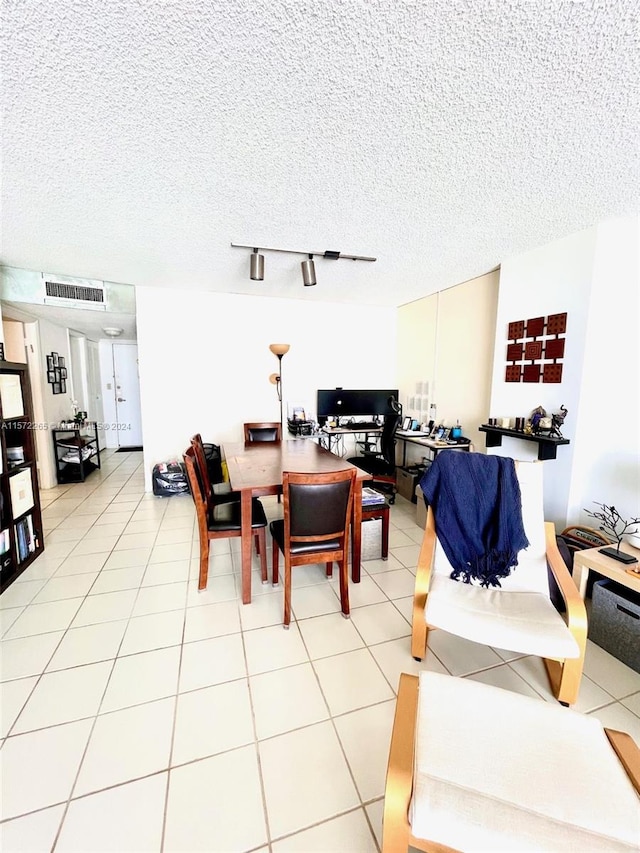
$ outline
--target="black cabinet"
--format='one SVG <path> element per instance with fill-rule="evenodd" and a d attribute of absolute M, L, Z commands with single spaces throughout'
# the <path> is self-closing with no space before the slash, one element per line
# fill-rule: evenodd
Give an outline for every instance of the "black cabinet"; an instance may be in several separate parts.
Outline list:
<path fill-rule="evenodd" d="M 57 482 L 61 484 L 83 482 L 90 473 L 100 467 L 100 449 L 99 445 L 97 423 L 88 421 L 81 425 L 54 429 L 52 431 L 56 466 Z"/>
<path fill-rule="evenodd" d="M 0 592 L 4 591 L 36 558 L 44 549 L 44 544 L 37 475 L 31 393 L 27 364 L 0 361 Z"/>

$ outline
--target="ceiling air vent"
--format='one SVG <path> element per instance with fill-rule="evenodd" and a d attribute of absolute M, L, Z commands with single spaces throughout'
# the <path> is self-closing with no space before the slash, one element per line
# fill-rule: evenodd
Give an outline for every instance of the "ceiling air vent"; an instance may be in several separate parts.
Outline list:
<path fill-rule="evenodd" d="M 51 280 L 45 280 L 45 304 L 57 305 L 67 307 L 90 308 L 97 310 L 106 310 L 104 287 L 100 286 L 89 286 L 85 284 L 67 283 Z"/>

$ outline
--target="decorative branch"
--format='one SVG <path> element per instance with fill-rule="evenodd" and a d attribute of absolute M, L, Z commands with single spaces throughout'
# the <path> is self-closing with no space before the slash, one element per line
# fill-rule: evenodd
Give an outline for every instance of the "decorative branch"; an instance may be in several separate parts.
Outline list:
<path fill-rule="evenodd" d="M 619 553 L 623 536 L 628 533 L 633 534 L 638 532 L 638 529 L 632 530 L 628 530 L 629 527 L 640 524 L 640 518 L 632 518 L 628 520 L 623 519 L 619 512 L 614 506 L 610 506 L 594 501 L 595 505 L 600 507 L 601 511 L 594 512 L 584 509 L 589 516 L 600 522 L 599 529 L 609 535 L 617 541 L 616 553 Z M 620 524 L 622 528 L 618 530 Z"/>

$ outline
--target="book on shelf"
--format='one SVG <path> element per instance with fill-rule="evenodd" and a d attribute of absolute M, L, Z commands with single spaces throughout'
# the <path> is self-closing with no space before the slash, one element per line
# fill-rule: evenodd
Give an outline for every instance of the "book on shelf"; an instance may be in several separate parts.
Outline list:
<path fill-rule="evenodd" d="M 28 515 L 18 521 L 15 525 L 15 531 L 17 554 L 17 561 L 20 563 L 27 559 L 36 550 L 37 542 L 34 532 L 32 516 Z"/>

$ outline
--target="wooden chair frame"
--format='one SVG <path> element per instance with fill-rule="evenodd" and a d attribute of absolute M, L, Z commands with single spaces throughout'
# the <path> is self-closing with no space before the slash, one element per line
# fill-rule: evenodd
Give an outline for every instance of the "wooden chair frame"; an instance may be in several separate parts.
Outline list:
<path fill-rule="evenodd" d="M 583 670 L 587 636 L 587 617 L 585 605 L 557 548 L 555 528 L 551 522 L 545 522 L 545 536 L 547 560 L 565 604 L 565 621 L 580 649 L 579 657 L 559 660 L 543 658 L 551 688 L 558 701 L 567 705 L 574 704 L 577 700 Z M 436 534 L 434 514 L 430 506 L 427 513 L 427 520 L 417 568 L 413 607 L 411 653 L 415 660 L 421 660 L 426 656 L 429 627 L 426 622 L 425 617 L 430 582 L 435 556 Z"/>
<path fill-rule="evenodd" d="M 283 472 L 284 542 L 284 627 L 289 628 L 291 609 L 291 570 L 293 566 L 325 562 L 327 576 L 332 576 L 332 562 L 338 562 L 342 614 L 347 618 L 350 614 L 348 590 L 348 566 L 349 530 L 352 514 L 354 490 L 357 472 L 352 468 L 341 471 L 309 474 L 305 473 Z M 331 533 L 317 536 L 291 537 L 289 524 L 290 512 L 289 485 L 322 485 L 342 482 L 350 480 L 350 486 L 344 528 Z M 318 542 L 339 539 L 340 548 L 315 552 L 310 554 L 292 555 L 290 549 L 291 543 L 302 542 Z M 272 584 L 277 585 L 279 577 L 279 545 L 274 537 L 272 552 Z"/>
<path fill-rule="evenodd" d="M 408 817 L 413 788 L 413 772 L 419 680 L 417 676 L 401 673 L 391 741 L 384 803 L 382 853 L 406 853 L 410 846 L 426 853 L 456 853 L 452 848 L 413 836 Z M 604 728 L 605 732 L 618 758 L 636 790 L 640 795 L 640 750 L 628 733 Z"/>
<path fill-rule="evenodd" d="M 196 507 L 200 546 L 200 560 L 198 586 L 199 591 L 205 589 L 207 585 L 210 549 L 210 542 L 215 539 L 230 538 L 240 538 L 242 529 L 232 530 L 210 530 L 208 522 L 213 510 L 213 503 L 210 491 L 203 492 L 205 480 L 197 464 L 197 456 L 194 448 L 190 447 L 183 456 L 193 499 Z M 256 550 L 260 557 L 262 582 L 267 583 L 268 575 L 266 556 L 266 526 L 255 529 Z"/>

